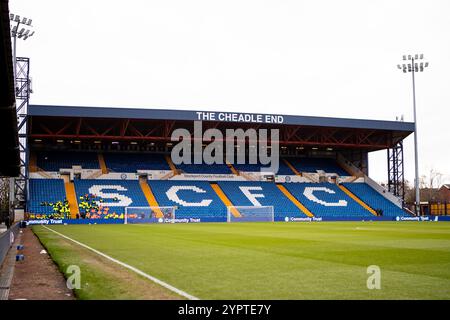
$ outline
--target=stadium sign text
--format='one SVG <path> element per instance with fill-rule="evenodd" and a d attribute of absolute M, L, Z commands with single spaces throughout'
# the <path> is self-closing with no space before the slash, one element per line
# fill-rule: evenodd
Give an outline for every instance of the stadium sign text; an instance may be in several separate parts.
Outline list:
<path fill-rule="evenodd" d="M 28 220 L 27 223 L 29 225 L 50 225 L 59 224 L 63 224 L 63 220 L 59 219 L 43 219 L 41 220 Z"/>
<path fill-rule="evenodd" d="M 217 112 L 196 112 L 198 121 L 212 121 L 231 122 L 254 123 L 259 123 L 282 124 L 284 121 L 284 117 L 280 115 L 274 115 L 252 114 L 235 113 Z"/>
<path fill-rule="evenodd" d="M 285 221 L 288 222 L 306 222 L 319 221 L 323 221 L 322 217 L 285 217 Z"/>
<path fill-rule="evenodd" d="M 426 216 L 422 216 L 418 217 L 417 216 L 413 217 L 407 216 L 403 216 L 399 217 L 396 217 L 396 220 L 399 221 L 430 221 L 430 217 Z"/>

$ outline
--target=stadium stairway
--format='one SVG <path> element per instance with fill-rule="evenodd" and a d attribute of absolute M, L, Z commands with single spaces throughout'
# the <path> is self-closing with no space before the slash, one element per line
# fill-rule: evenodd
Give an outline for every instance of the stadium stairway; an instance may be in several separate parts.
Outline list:
<path fill-rule="evenodd" d="M 30 172 L 34 172 L 38 171 L 37 164 L 37 157 L 35 152 L 31 151 L 30 150 L 29 163 L 29 170 Z"/>
<path fill-rule="evenodd" d="M 301 176 L 301 173 L 293 166 L 292 165 L 287 159 L 284 158 L 282 159 L 287 166 L 295 173 L 295 175 Z"/>
<path fill-rule="evenodd" d="M 108 169 L 103 155 L 102 153 L 98 153 L 98 161 L 101 169 L 101 173 L 103 174 L 107 174 L 108 173 Z"/>
<path fill-rule="evenodd" d="M 155 214 L 157 218 L 161 218 L 164 216 L 161 210 L 160 208 L 159 210 L 159 205 L 152 191 L 145 178 L 140 178 L 139 181 L 140 186 L 148 203 L 150 207 L 156 207 Z"/>
<path fill-rule="evenodd" d="M 66 194 L 66 198 L 69 204 L 70 215 L 72 219 L 75 219 L 78 213 L 78 203 L 74 185 L 73 182 L 64 182 L 64 185 Z"/>
<path fill-rule="evenodd" d="M 211 186 L 218 196 L 222 201 L 226 207 L 231 207 L 233 208 L 230 208 L 231 215 L 232 213 L 234 217 L 241 217 L 241 215 L 237 209 L 231 206 L 233 206 L 233 205 L 229 198 L 228 198 L 220 187 L 217 183 L 211 183 Z"/>
<path fill-rule="evenodd" d="M 239 175 L 238 171 L 234 168 L 234 167 L 229 161 L 225 160 L 226 165 L 227 165 L 231 172 L 235 175 Z"/>
<path fill-rule="evenodd" d="M 172 161 L 171 157 L 168 155 L 166 155 L 165 158 L 168 164 L 174 175 L 177 175 L 178 173 L 178 171 L 175 165 Z"/>
<path fill-rule="evenodd" d="M 338 185 L 339 188 L 344 192 L 351 198 L 367 210 L 374 215 L 377 216 L 377 214 L 374 210 L 358 197 L 354 194 L 348 189 L 346 187 L 342 185 Z"/>
<path fill-rule="evenodd" d="M 296 206 L 306 215 L 309 217 L 314 217 L 314 216 L 310 210 L 309 210 L 297 199 L 281 184 L 276 184 L 276 185 L 281 192 Z"/>
<path fill-rule="evenodd" d="M 52 176 L 37 166 L 37 156 L 35 152 L 31 151 L 30 150 L 29 163 L 29 172 L 32 172 L 37 173 L 43 177 L 49 179 L 53 178 L 52 177 Z"/>

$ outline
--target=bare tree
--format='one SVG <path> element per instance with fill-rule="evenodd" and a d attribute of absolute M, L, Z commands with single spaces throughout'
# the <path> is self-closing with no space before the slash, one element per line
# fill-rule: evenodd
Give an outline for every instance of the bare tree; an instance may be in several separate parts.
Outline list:
<path fill-rule="evenodd" d="M 7 178 L 0 178 L 0 222 L 4 220 L 9 213 L 9 179 Z"/>
<path fill-rule="evenodd" d="M 434 169 L 432 169 L 430 170 L 429 181 L 429 188 L 440 188 L 440 187 L 442 184 L 443 174 Z"/>
<path fill-rule="evenodd" d="M 439 195 L 439 189 L 442 183 L 444 175 L 432 167 L 428 175 L 422 175 L 420 179 L 420 187 L 421 201 L 434 201 L 438 199 Z"/>
<path fill-rule="evenodd" d="M 414 203 L 415 199 L 415 190 L 414 185 L 407 180 L 405 180 L 404 190 L 405 198 L 405 200 L 404 198 L 406 204 L 410 204 Z"/>

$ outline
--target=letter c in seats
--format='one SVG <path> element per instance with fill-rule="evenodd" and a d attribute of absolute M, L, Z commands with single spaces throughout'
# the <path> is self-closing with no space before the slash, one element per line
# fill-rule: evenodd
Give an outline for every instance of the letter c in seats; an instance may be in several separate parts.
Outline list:
<path fill-rule="evenodd" d="M 322 205 L 330 207 L 333 206 L 347 206 L 347 201 L 345 200 L 340 200 L 337 202 L 327 202 L 323 200 L 319 199 L 314 195 L 314 191 L 322 191 L 331 194 L 335 194 L 335 191 L 325 187 L 305 187 L 303 194 L 305 197 L 311 201 L 318 203 Z"/>
<path fill-rule="evenodd" d="M 194 207 L 198 206 L 202 207 L 206 207 L 210 205 L 212 201 L 211 199 L 203 199 L 202 201 L 198 202 L 188 202 L 184 200 L 180 199 L 177 193 L 181 190 L 188 190 L 192 191 L 196 193 L 206 193 L 206 191 L 196 186 L 171 186 L 166 193 L 167 197 L 172 201 L 181 205 L 181 206 Z"/>

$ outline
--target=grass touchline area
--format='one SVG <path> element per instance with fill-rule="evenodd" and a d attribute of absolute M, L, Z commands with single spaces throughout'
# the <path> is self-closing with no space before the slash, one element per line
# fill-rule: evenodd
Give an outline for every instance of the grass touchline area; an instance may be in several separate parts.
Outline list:
<path fill-rule="evenodd" d="M 156 283 L 169 290 L 179 295 L 192 300 L 197 300 L 199 299 L 166 283 L 134 267 L 122 262 L 107 255 L 78 241 L 64 235 L 46 226 L 42 227 L 62 237 L 67 240 L 72 242 L 108 260 L 136 273 L 145 278 Z"/>
<path fill-rule="evenodd" d="M 201 299 L 450 299 L 450 224 L 442 222 L 323 222 L 319 223 L 230 223 L 123 225 L 79 225 L 53 226 L 49 228 L 155 277 L 177 288 Z M 82 287 L 75 292 L 81 299 L 178 299 L 182 297 L 61 237 L 42 226 L 34 226 L 34 230 L 62 271 L 70 264 L 80 265 L 82 273 Z M 368 276 L 367 268 L 372 265 L 379 266 L 381 273 L 381 289 L 367 289 Z"/>

